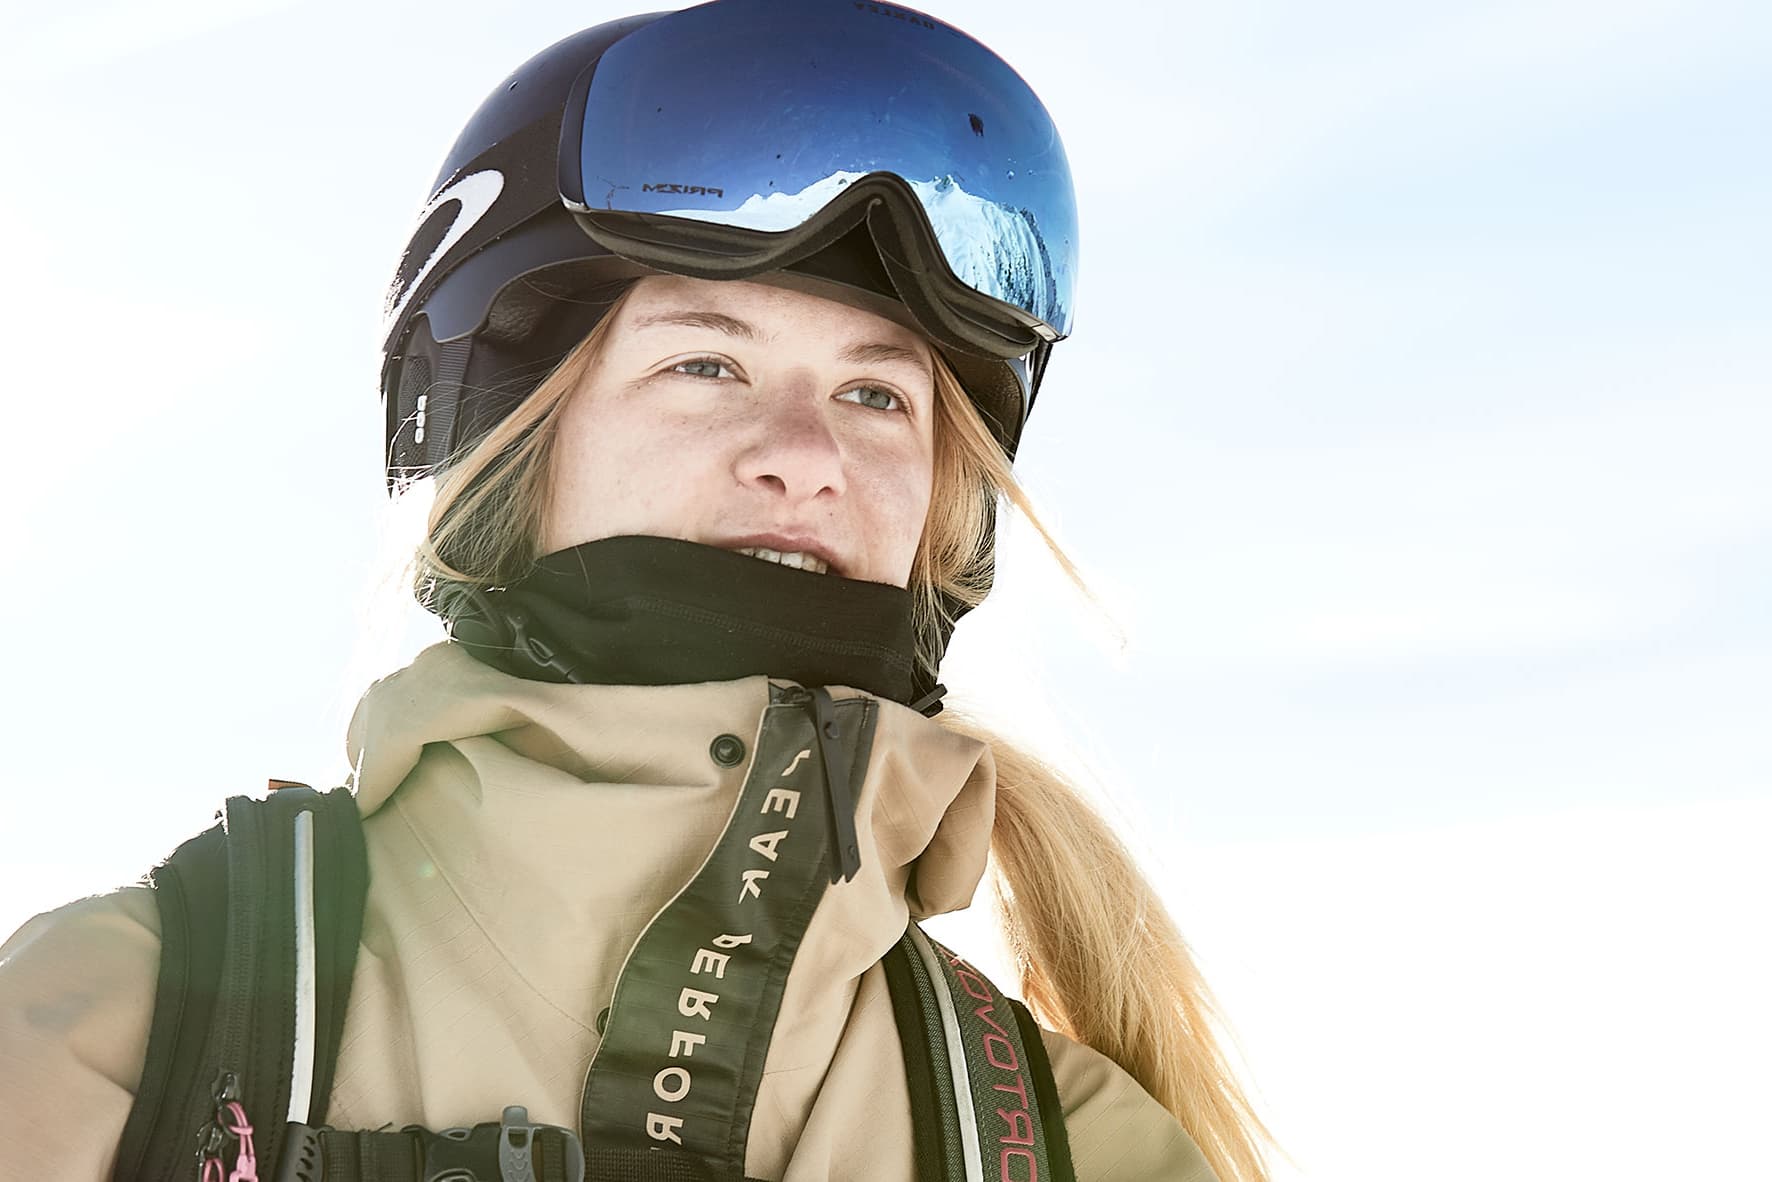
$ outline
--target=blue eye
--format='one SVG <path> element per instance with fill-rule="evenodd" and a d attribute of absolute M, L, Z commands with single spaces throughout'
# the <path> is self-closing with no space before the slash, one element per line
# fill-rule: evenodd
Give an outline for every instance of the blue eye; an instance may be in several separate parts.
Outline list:
<path fill-rule="evenodd" d="M 724 362 L 714 357 L 695 358 L 672 366 L 672 372 L 681 372 L 688 376 L 709 379 L 719 379 L 722 375 L 719 371 L 725 371 L 724 376 L 735 376 Z M 710 368 L 716 371 L 712 373 L 700 373 L 686 372 L 692 367 L 701 367 Z"/>
<path fill-rule="evenodd" d="M 886 390 L 872 387 L 857 387 L 840 394 L 837 398 L 852 401 L 875 410 L 890 411 L 903 409 L 898 396 Z M 850 394 L 862 397 L 850 398 Z"/>

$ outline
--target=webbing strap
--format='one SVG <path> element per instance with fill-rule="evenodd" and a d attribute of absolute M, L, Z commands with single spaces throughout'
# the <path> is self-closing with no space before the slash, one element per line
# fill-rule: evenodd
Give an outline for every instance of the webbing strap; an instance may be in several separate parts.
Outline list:
<path fill-rule="evenodd" d="M 436 1133 L 415 1126 L 398 1131 L 346 1131 L 327 1128 L 299 1130 L 291 1124 L 289 1146 L 276 1182 L 424 1182 L 428 1179 L 447 1178 L 460 1182 L 500 1182 L 499 1125 L 494 1123 Z M 577 1169 L 571 1160 L 577 1141 L 559 1129 L 534 1129 L 526 1139 L 531 1177 L 537 1182 L 572 1182 L 583 1177 L 582 1161 Z"/>
<path fill-rule="evenodd" d="M 446 1179 L 450 1182 L 499 1182 L 506 1178 L 537 1182 L 757 1182 L 677 1151 L 598 1147 L 579 1153 L 577 1141 L 568 1131 L 550 1126 L 532 1127 L 524 1144 L 529 1154 L 528 1171 L 499 1164 L 501 1125 L 489 1122 L 469 1129 L 453 1129 L 438 1133 L 414 1126 L 397 1131 L 354 1131 L 290 1127 L 289 1148 L 275 1182 L 423 1182 Z"/>

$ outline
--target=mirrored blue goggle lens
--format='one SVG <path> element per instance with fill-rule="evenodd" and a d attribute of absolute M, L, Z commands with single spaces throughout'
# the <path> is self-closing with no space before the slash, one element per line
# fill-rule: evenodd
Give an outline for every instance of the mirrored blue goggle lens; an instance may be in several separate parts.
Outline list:
<path fill-rule="evenodd" d="M 611 46 L 594 70 L 582 116 L 581 187 L 587 208 L 676 216 L 760 232 L 801 227 L 862 175 L 887 170 L 909 183 L 930 221 L 937 245 L 956 279 L 972 290 L 1020 310 L 1062 337 L 1070 331 L 1077 255 L 1076 213 L 1070 171 L 1059 136 L 1040 100 L 1006 62 L 958 30 L 911 10 L 850 0 L 721 0 L 660 18 Z"/>

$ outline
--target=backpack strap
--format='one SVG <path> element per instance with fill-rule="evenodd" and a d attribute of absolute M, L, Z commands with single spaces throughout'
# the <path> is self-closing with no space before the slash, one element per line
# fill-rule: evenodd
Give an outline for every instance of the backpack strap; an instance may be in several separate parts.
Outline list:
<path fill-rule="evenodd" d="M 1037 1025 L 1023 1004 L 1002 994 L 972 966 L 927 935 L 914 921 L 883 961 L 903 1049 L 910 1092 L 918 1182 L 983 1182 L 987 1179 L 1039 1179 L 1048 1182 L 1075 1182 L 1061 1103 Z"/>
<path fill-rule="evenodd" d="M 367 884 L 367 862 L 355 800 L 343 787 L 324 794 L 291 784 L 263 799 L 230 797 L 217 825 L 186 842 L 149 875 L 161 921 L 161 957 L 154 1012 L 140 1086 L 120 1141 L 114 1179 L 186 1177 L 202 1172 L 197 1163 L 229 1156 L 275 1164 L 288 1121 L 324 1120 L 354 967 Z"/>
<path fill-rule="evenodd" d="M 161 957 L 154 1012 L 140 1085 L 120 1143 L 113 1178 L 187 1177 L 200 1162 L 253 1154 L 263 1175 L 303 1177 L 314 1165 L 336 1178 L 382 1175 L 360 1157 L 348 1166 L 331 1152 L 346 1137 L 399 1137 L 403 1134 L 335 1134 L 324 1126 L 355 963 L 369 878 L 356 800 L 343 788 L 322 794 L 302 785 L 281 785 L 267 798 L 232 797 L 217 825 L 186 842 L 149 875 L 161 921 Z M 1075 1182 L 1060 1102 L 1038 1028 L 1024 1006 L 1000 993 L 982 974 L 912 924 L 883 961 L 904 1055 L 912 1106 L 917 1176 L 922 1182 L 1023 1178 Z M 720 1173 L 685 1155 L 686 1160 L 647 1162 L 663 1177 L 712 1178 Z M 636 1177 L 637 1162 L 587 1162 L 591 1176 Z M 573 1178 L 577 1170 L 551 1161 L 537 1176 Z M 439 1136 L 410 1128 L 403 1135 L 429 1140 Z"/>
<path fill-rule="evenodd" d="M 275 1175 L 260 1175 L 264 1182 L 505 1182 L 761 1182 L 679 1150 L 656 1150 L 641 1146 L 581 1146 L 576 1133 L 558 1126 L 530 1124 L 524 1107 L 506 1107 L 502 1120 L 435 1132 L 415 1125 L 398 1130 L 352 1131 L 289 1125 L 289 1143 Z"/>

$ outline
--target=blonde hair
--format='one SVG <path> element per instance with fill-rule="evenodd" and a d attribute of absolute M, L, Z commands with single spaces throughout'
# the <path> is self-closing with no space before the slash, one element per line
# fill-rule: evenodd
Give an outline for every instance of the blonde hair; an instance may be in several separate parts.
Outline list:
<path fill-rule="evenodd" d="M 1218 1046 L 1211 998 L 1166 908 L 1110 826 L 1058 770 L 951 709 L 938 717 L 945 725 L 991 746 L 997 771 L 997 804 L 991 842 L 997 912 L 1016 962 L 1022 996 L 1043 1023 L 1114 1059 L 1185 1126 L 1221 1182 L 1266 1182 L 1263 1145 L 1270 1140 Z M 414 560 L 414 590 L 427 603 L 441 582 L 458 581 L 486 588 L 519 579 L 539 557 L 551 493 L 555 430 L 562 408 L 594 367 L 626 294 L 513 412 L 440 473 L 424 539 Z M 950 367 L 933 351 L 935 384 L 934 494 L 909 581 L 918 636 L 931 639 L 946 596 L 969 607 L 983 601 L 992 571 L 994 507 L 1002 497 L 1032 524 L 1070 578 L 1082 587 L 1081 575 L 1044 527 L 1000 448 Z M 919 656 L 931 669 L 940 654 L 924 650 Z"/>

